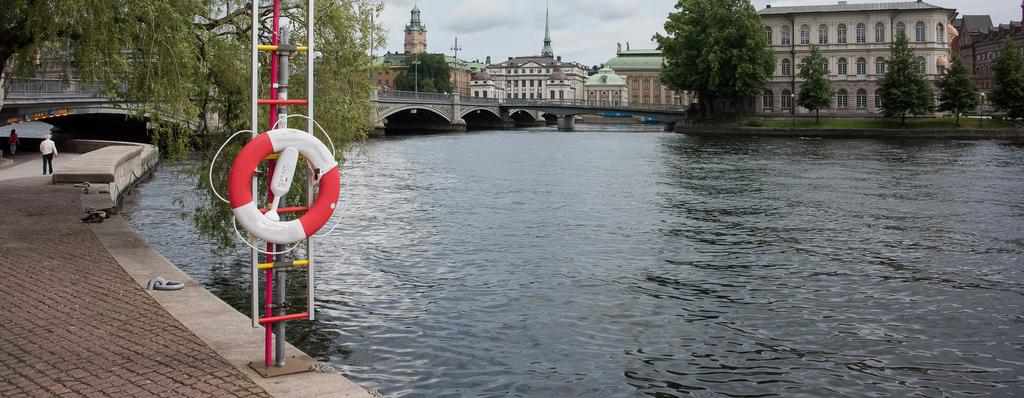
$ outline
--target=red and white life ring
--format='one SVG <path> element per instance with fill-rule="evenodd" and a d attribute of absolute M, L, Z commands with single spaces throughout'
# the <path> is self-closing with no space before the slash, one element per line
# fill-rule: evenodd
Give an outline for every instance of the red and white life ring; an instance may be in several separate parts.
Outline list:
<path fill-rule="evenodd" d="M 234 161 L 228 177 L 228 198 L 234 215 L 243 228 L 263 241 L 282 245 L 296 243 L 310 237 L 325 225 L 335 210 L 340 194 L 340 175 L 338 164 L 330 150 L 320 141 L 311 135 L 299 130 L 288 128 L 280 128 L 260 134 L 244 146 Z M 293 147 L 312 164 L 319 184 L 319 192 L 312 206 L 299 219 L 290 221 L 275 221 L 268 218 L 261 212 L 252 195 L 252 177 L 259 164 L 269 155 L 283 151 L 289 147 Z"/>

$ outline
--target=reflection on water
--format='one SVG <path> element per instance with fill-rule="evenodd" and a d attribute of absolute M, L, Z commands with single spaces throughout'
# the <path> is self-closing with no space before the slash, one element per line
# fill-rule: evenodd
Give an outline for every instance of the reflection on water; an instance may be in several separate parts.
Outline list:
<path fill-rule="evenodd" d="M 291 324 L 288 339 L 365 386 L 394 397 L 487 396 L 918 396 L 1024 395 L 1024 290 L 1020 258 L 1024 250 L 1024 148 L 999 142 L 906 142 L 776 139 L 712 139 L 651 132 L 640 134 L 612 131 L 566 133 L 538 130 L 402 137 L 372 142 L 348 166 L 352 198 L 341 229 L 321 246 L 318 273 L 318 322 Z M 168 194 L 185 191 L 166 166 L 130 200 L 126 213 L 133 225 L 160 251 L 219 296 L 247 313 L 247 251 L 212 257 L 170 201 Z M 291 286 L 301 296 L 302 280 Z"/>

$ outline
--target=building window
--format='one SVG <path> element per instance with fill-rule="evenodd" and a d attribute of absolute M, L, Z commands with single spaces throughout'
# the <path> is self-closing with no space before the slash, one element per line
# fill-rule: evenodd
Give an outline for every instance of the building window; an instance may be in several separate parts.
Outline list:
<path fill-rule="evenodd" d="M 858 58 L 856 61 L 856 74 L 858 75 L 862 75 L 862 76 L 867 74 L 866 71 L 867 66 L 866 65 L 866 59 L 864 58 Z"/>
<path fill-rule="evenodd" d="M 926 39 L 926 28 L 924 23 L 919 21 L 915 25 L 915 36 L 916 42 L 923 43 Z"/>
<path fill-rule="evenodd" d="M 905 24 L 902 22 L 898 22 L 896 26 L 896 28 L 895 32 L 897 37 L 906 36 L 905 28 Z"/>
<path fill-rule="evenodd" d="M 862 23 L 858 23 L 856 27 L 856 43 L 862 44 L 866 42 L 866 25 Z"/>
<path fill-rule="evenodd" d="M 472 96 L 476 97 L 480 97 L 480 92 L 478 91 L 474 91 L 474 95 Z"/>
<path fill-rule="evenodd" d="M 916 63 L 918 68 L 921 73 L 926 73 L 926 61 L 924 57 L 920 56 L 919 55 L 916 59 Z"/>
<path fill-rule="evenodd" d="M 784 109 L 788 109 L 792 108 L 792 104 L 793 98 L 792 93 L 788 90 L 783 90 L 781 98 L 781 107 Z"/>
<path fill-rule="evenodd" d="M 780 33 L 781 37 L 781 44 L 784 45 L 791 45 L 792 43 L 790 27 L 788 26 L 783 26 L 781 29 Z"/>
<path fill-rule="evenodd" d="M 847 26 L 844 24 L 839 24 L 837 30 L 837 43 L 842 44 L 846 44 L 847 42 Z"/>
<path fill-rule="evenodd" d="M 765 25 L 764 29 L 767 41 L 769 45 L 773 45 L 773 32 L 771 27 Z"/>
<path fill-rule="evenodd" d="M 805 45 L 810 44 L 810 29 L 808 25 L 802 25 L 800 29 L 800 43 L 801 45 Z"/>
<path fill-rule="evenodd" d="M 878 57 L 880 58 L 876 58 L 875 63 L 875 70 L 876 68 L 875 74 L 878 75 L 884 75 L 886 71 L 885 61 L 884 58 Z"/>
<path fill-rule="evenodd" d="M 531 99 L 535 99 L 535 94 L 531 92 L 529 95 L 530 100 Z"/>
<path fill-rule="evenodd" d="M 782 76 L 791 76 L 792 72 L 792 68 L 791 61 L 788 59 L 783 59 L 781 65 L 781 70 Z"/>
<path fill-rule="evenodd" d="M 848 62 L 846 58 L 840 58 L 837 63 L 838 65 L 838 75 L 840 76 L 844 76 L 848 74 Z"/>
<path fill-rule="evenodd" d="M 559 93 L 559 100 L 564 99 L 564 90 L 560 90 Z"/>
<path fill-rule="evenodd" d="M 880 91 L 876 90 L 875 95 L 875 106 L 876 110 L 881 110 L 883 106 L 883 103 L 882 98 L 880 94 Z"/>
<path fill-rule="evenodd" d="M 555 98 L 555 92 L 556 91 L 552 90 L 550 92 L 550 97 L 548 98 L 553 99 Z"/>
<path fill-rule="evenodd" d="M 838 91 L 836 104 L 838 109 L 844 109 L 848 108 L 848 93 L 846 89 L 842 89 Z"/>
<path fill-rule="evenodd" d="M 939 23 L 936 28 L 936 41 L 942 44 L 945 40 L 945 31 L 943 25 L 944 24 Z"/>
<path fill-rule="evenodd" d="M 635 79 L 632 82 L 632 87 L 634 90 L 638 90 L 639 88 L 639 80 Z"/>
<path fill-rule="evenodd" d="M 820 25 L 819 26 L 819 44 L 828 44 L 829 42 L 828 33 L 829 33 L 827 24 L 822 24 Z"/>
<path fill-rule="evenodd" d="M 765 92 L 764 90 L 762 101 L 763 99 L 763 108 L 767 110 L 769 110 L 773 108 L 773 104 L 774 98 L 773 92 L 770 90 L 766 90 Z"/>
<path fill-rule="evenodd" d="M 867 91 L 863 89 L 859 89 L 856 94 L 856 105 L 857 109 L 861 109 L 862 110 L 867 108 Z"/>
<path fill-rule="evenodd" d="M 534 80 L 529 80 L 529 87 L 534 87 Z"/>
<path fill-rule="evenodd" d="M 882 22 L 878 22 L 875 26 L 875 43 L 885 43 L 885 27 Z"/>

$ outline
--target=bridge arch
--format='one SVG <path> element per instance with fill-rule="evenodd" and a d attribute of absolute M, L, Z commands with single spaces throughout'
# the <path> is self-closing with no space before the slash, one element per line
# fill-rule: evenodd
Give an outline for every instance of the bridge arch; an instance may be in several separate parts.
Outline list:
<path fill-rule="evenodd" d="M 450 124 L 452 121 L 451 111 L 445 111 L 434 107 L 415 104 L 390 107 L 385 107 L 378 112 L 380 120 L 386 120 L 391 118 L 404 112 L 408 112 L 410 114 L 416 114 L 421 111 L 425 111 L 437 116 Z"/>
<path fill-rule="evenodd" d="M 495 118 L 500 121 L 501 119 L 501 115 L 495 111 L 494 107 L 465 107 L 462 111 L 460 117 L 464 119 L 471 115 L 475 114 L 477 115 L 486 114 Z"/>
<path fill-rule="evenodd" d="M 378 120 L 384 123 L 385 133 L 412 133 L 453 131 L 458 128 L 453 122 L 453 108 L 449 105 L 443 105 L 435 106 L 419 104 L 400 104 L 389 106 L 378 106 Z"/>

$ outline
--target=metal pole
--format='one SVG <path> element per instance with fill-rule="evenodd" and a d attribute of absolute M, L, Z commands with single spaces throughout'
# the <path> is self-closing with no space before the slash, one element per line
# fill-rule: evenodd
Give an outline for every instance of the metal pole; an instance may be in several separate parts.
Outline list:
<path fill-rule="evenodd" d="M 307 88 L 306 94 L 307 102 L 307 132 L 312 135 L 314 134 L 314 65 L 316 55 L 315 51 L 314 20 L 314 0 L 308 0 L 307 5 Z M 306 254 L 309 262 L 307 266 L 307 311 L 309 315 L 309 320 L 315 320 L 314 299 L 314 270 L 313 241 L 310 237 L 307 241 Z M 307 206 L 311 208 L 314 201 L 314 177 L 311 175 L 307 182 Z"/>
<path fill-rule="evenodd" d="M 289 52 L 278 52 L 278 99 L 288 99 L 289 70 Z M 277 322 L 273 324 L 275 353 L 275 367 L 285 367 L 285 322 Z M 286 271 L 274 271 L 276 282 L 277 293 L 274 299 L 274 316 L 285 316 L 286 286 Z M 287 117 L 288 109 L 286 105 L 278 106 L 279 127 L 287 127 Z M 280 44 L 289 45 L 289 30 L 285 27 L 280 30 Z M 282 245 L 275 245 L 275 252 L 283 249 Z"/>
<path fill-rule="evenodd" d="M 252 130 L 251 139 L 256 137 L 258 130 L 258 100 L 259 84 L 258 37 L 258 1 L 253 0 L 251 4 L 251 20 L 252 24 L 251 35 L 251 109 L 250 130 Z M 251 311 L 252 327 L 256 328 L 260 326 L 258 322 L 259 316 L 259 270 L 257 266 L 259 262 L 258 253 L 256 249 L 250 249 L 251 269 Z M 257 197 L 257 180 L 254 173 L 251 184 L 251 191 L 254 198 Z"/>
<path fill-rule="evenodd" d="M 414 69 L 415 70 L 414 91 L 418 93 L 418 66 L 420 62 L 417 55 L 417 60 L 413 61 Z"/>
<path fill-rule="evenodd" d="M 979 105 L 978 120 L 979 118 L 979 128 L 983 128 L 983 122 L 984 118 L 983 116 L 985 97 L 986 99 L 986 94 L 983 92 L 981 92 L 981 101 Z"/>
<path fill-rule="evenodd" d="M 273 5 L 273 13 L 271 43 L 273 45 L 279 45 L 280 14 L 281 8 L 280 0 L 274 0 Z M 273 269 L 268 269 L 266 273 L 265 308 L 265 312 L 266 316 L 272 316 L 273 288 Z M 277 99 L 278 67 L 277 51 L 271 51 L 271 62 L 270 85 L 270 98 Z M 272 341 L 273 337 L 271 327 L 265 327 L 265 367 L 270 367 L 272 363 Z M 271 104 L 269 114 L 269 126 L 273 126 L 277 120 L 277 106 Z M 270 203 L 273 199 L 273 193 L 268 188 L 267 193 L 267 202 Z M 267 251 L 274 252 L 275 245 L 271 243 L 267 243 Z M 266 255 L 266 262 L 271 263 L 275 260 L 274 255 Z M 268 165 L 268 170 L 273 170 L 276 162 L 270 161 Z M 273 173 L 267 173 L 267 185 L 269 186 Z M 259 0 L 252 0 L 255 2 Z"/>
<path fill-rule="evenodd" d="M 458 52 L 463 49 L 458 45 L 458 39 L 456 35 L 455 40 L 455 45 L 450 49 L 454 51 L 454 60 L 455 70 L 453 74 L 454 78 L 455 85 L 454 92 L 459 95 L 462 95 L 461 90 L 458 85 L 458 81 L 459 65 Z"/>

